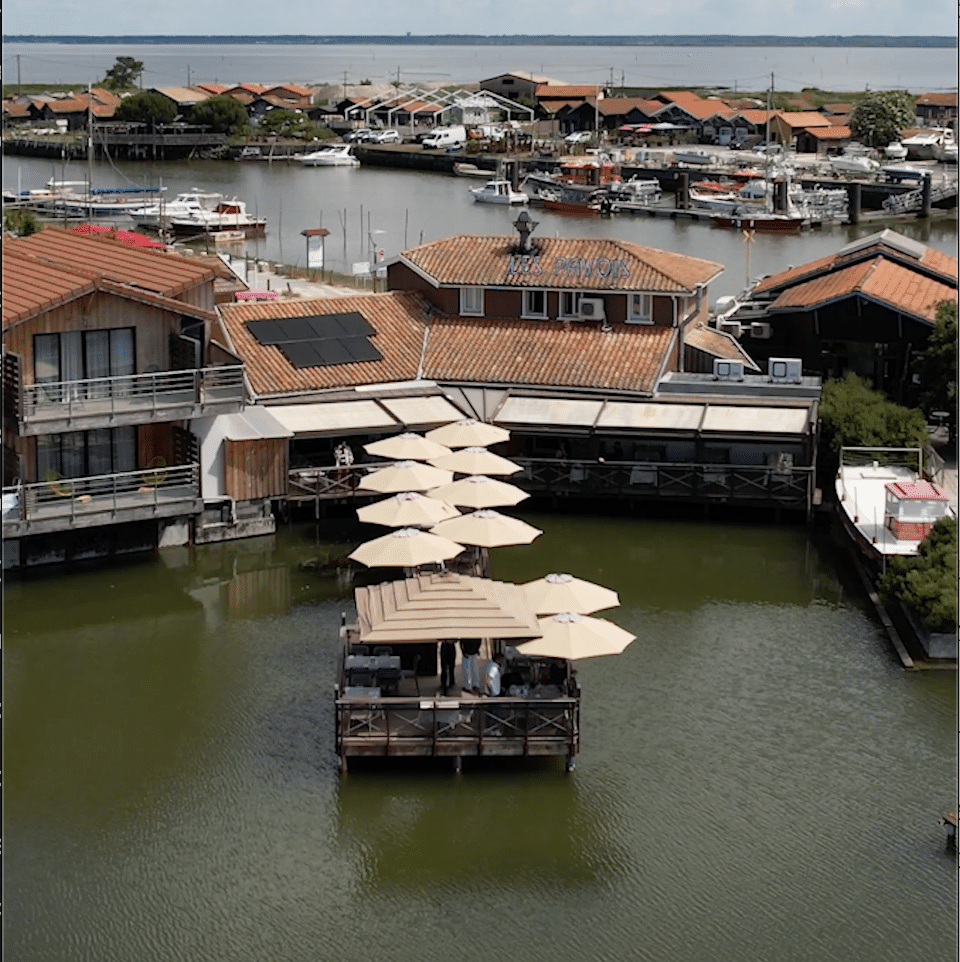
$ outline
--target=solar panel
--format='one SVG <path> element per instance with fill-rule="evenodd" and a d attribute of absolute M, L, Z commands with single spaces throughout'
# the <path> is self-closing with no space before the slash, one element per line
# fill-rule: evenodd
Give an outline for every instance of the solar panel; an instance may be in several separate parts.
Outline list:
<path fill-rule="evenodd" d="M 247 322 L 247 328 L 261 345 L 278 346 L 290 363 L 298 368 L 344 364 L 352 362 L 382 360 L 382 355 L 367 338 L 376 331 L 360 312 L 347 313 Z"/>

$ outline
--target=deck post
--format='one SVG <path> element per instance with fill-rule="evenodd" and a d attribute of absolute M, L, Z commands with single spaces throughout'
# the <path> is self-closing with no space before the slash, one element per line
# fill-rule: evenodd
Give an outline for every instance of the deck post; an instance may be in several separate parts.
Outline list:
<path fill-rule="evenodd" d="M 566 759 L 565 770 L 568 773 L 572 773 L 576 768 L 576 754 L 569 754 Z"/>
<path fill-rule="evenodd" d="M 456 754 L 453 758 L 453 770 L 455 775 L 459 775 L 462 774 L 462 756 Z"/>

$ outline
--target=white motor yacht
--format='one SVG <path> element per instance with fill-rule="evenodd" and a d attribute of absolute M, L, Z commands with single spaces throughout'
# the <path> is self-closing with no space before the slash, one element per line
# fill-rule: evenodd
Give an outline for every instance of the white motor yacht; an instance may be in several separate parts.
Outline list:
<path fill-rule="evenodd" d="M 299 156 L 297 158 L 304 166 L 359 166 L 360 161 L 352 152 L 352 144 L 336 144 Z"/>
<path fill-rule="evenodd" d="M 224 199 L 222 193 L 204 192 L 197 189 L 177 194 L 172 200 L 152 204 L 131 212 L 134 221 L 137 226 L 150 228 L 158 230 L 170 224 L 173 218 L 187 218 L 203 214 L 212 210 Z"/>

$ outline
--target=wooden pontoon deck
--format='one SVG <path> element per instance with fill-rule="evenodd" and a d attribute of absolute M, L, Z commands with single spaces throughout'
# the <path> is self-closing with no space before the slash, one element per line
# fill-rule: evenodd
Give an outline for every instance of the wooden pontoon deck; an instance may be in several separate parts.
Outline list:
<path fill-rule="evenodd" d="M 564 756 L 569 771 L 573 769 L 579 746 L 580 693 L 575 681 L 567 686 L 538 683 L 547 661 L 519 656 L 507 661 L 504 674 L 517 670 L 525 678 L 524 695 L 488 697 L 458 690 L 443 695 L 436 665 L 436 642 L 422 645 L 395 645 L 392 663 L 383 658 L 387 684 L 380 687 L 376 669 L 366 673 L 374 675 L 372 685 L 354 686 L 346 663 L 358 635 L 357 626 L 344 626 L 341 630 L 342 648 L 339 681 L 334 687 L 336 744 L 342 771 L 346 771 L 349 757 L 451 757 L 458 772 L 464 757 L 501 756 Z M 458 651 L 455 679 L 462 678 Z M 399 660 L 401 676 L 397 681 L 393 668 Z"/>

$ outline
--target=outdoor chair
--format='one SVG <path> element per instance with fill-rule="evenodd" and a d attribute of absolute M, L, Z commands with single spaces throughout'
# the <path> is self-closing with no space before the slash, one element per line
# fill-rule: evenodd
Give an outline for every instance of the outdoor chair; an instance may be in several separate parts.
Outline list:
<path fill-rule="evenodd" d="M 349 682 L 352 687 L 372 687 L 374 683 L 374 677 L 372 673 L 365 671 L 351 670 L 349 673 Z"/>
<path fill-rule="evenodd" d="M 350 654 L 357 655 L 369 655 L 370 651 L 369 646 L 364 644 L 353 644 L 350 649 Z"/>
<path fill-rule="evenodd" d="M 378 646 L 373 648 L 372 655 L 377 656 L 384 655 L 391 656 L 393 655 L 393 651 L 392 647 L 388 646 Z"/>
<path fill-rule="evenodd" d="M 398 668 L 384 668 L 377 671 L 376 675 L 377 681 L 377 685 L 382 688 L 386 692 L 391 692 L 398 695 L 398 689 L 402 671 Z"/>
<path fill-rule="evenodd" d="M 402 679 L 412 678 L 415 684 L 417 694 L 420 694 L 418 671 L 421 659 L 421 655 L 415 654 L 413 661 L 413 667 L 410 669 L 402 669 L 400 675 Z"/>

